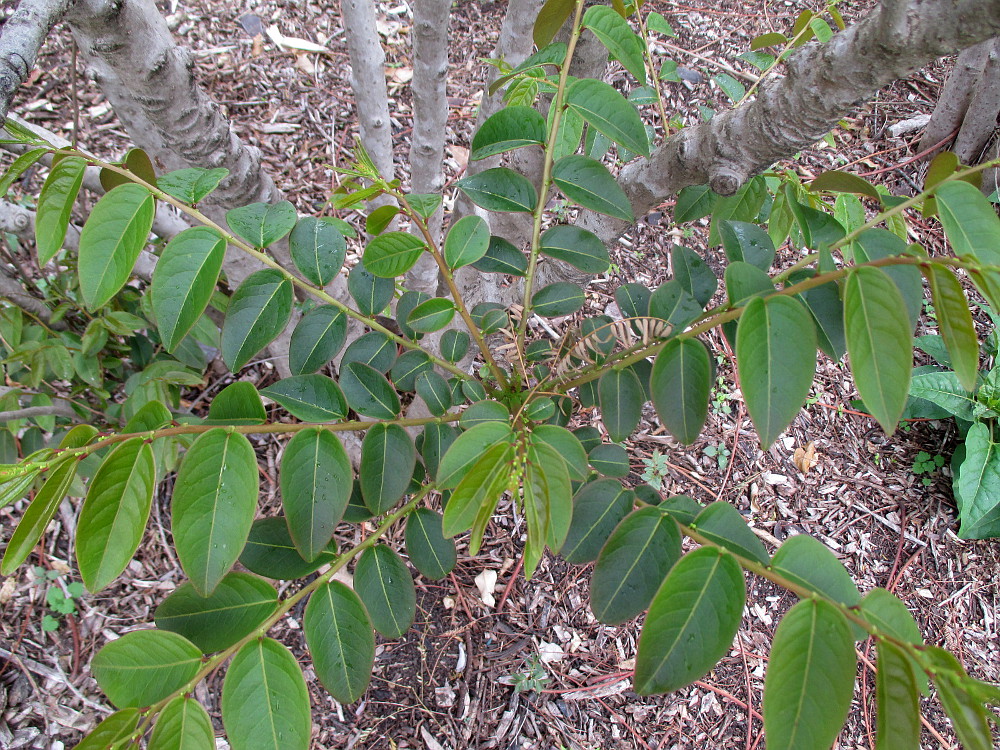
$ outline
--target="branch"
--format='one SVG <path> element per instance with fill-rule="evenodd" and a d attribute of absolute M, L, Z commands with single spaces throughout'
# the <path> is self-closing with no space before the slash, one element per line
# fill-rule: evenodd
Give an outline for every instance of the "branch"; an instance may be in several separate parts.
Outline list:
<path fill-rule="evenodd" d="M 0 412 L 0 424 L 14 420 L 47 416 L 58 416 L 67 417 L 73 419 L 78 419 L 79 417 L 69 404 L 61 402 L 57 402 L 50 405 L 30 407 L 2 412 Z"/>
<path fill-rule="evenodd" d="M 15 93 L 28 77 L 41 46 L 51 29 L 66 10 L 70 0 L 22 0 L 14 14 L 5 21 L 0 39 L 0 124 L 5 120 Z"/>
<path fill-rule="evenodd" d="M 0 298 L 5 298 L 43 322 L 47 324 L 51 317 L 51 311 L 41 300 L 27 293 L 22 285 L 4 273 L 0 273 Z"/>
<path fill-rule="evenodd" d="M 953 53 L 1000 34 L 1000 3 L 984 0 L 885 0 L 863 20 L 836 35 L 827 44 L 809 43 L 788 60 L 786 77 L 765 81 L 756 100 L 713 117 L 709 122 L 683 130 L 655 151 L 649 159 L 626 167 L 619 178 L 637 216 L 644 215 L 668 196 L 687 186 L 709 184 L 720 195 L 731 195 L 753 175 L 815 143 L 858 103 L 872 97 L 880 88 L 911 73 L 940 56 Z M 628 228 L 624 222 L 592 218 L 586 221 L 607 242 Z"/>

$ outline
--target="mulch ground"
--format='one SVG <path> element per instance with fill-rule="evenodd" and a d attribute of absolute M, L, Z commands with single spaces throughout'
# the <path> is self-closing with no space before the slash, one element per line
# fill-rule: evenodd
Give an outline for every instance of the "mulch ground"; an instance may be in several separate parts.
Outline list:
<path fill-rule="evenodd" d="M 319 686 L 305 656 L 300 612 L 293 612 L 273 634 L 301 656 L 311 688 L 315 748 L 659 748 L 762 748 L 761 695 L 773 630 L 794 598 L 764 581 L 752 580 L 744 623 L 728 655 L 702 682 L 667 696 L 639 697 L 630 688 L 639 624 L 611 628 L 595 621 L 588 607 L 588 571 L 548 557 L 529 583 L 517 572 L 524 527 L 500 508 L 481 553 L 473 559 L 462 546 L 456 571 L 439 583 L 418 578 L 418 622 L 401 640 L 380 642 L 371 688 L 356 705 L 339 705 Z M 848 407 L 855 393 L 845 366 L 823 358 L 807 405 L 773 448 L 762 450 L 739 396 L 732 356 L 719 335 L 708 341 L 718 354 L 719 378 L 707 427 L 695 445 L 683 449 L 649 418 L 631 438 L 633 484 L 655 452 L 666 457 L 663 492 L 730 502 L 774 544 L 796 533 L 810 533 L 832 548 L 864 591 L 881 585 L 904 599 L 926 639 L 952 650 L 975 677 L 1000 681 L 1000 639 L 998 633 L 1000 545 L 959 540 L 947 467 L 931 473 L 929 486 L 912 469 L 918 452 L 949 457 L 957 439 L 951 422 L 915 422 L 886 437 L 872 420 Z M 198 78 L 227 109 L 240 136 L 261 148 L 278 184 L 303 212 L 320 211 L 335 181 L 330 166 L 344 163 L 355 131 L 344 32 L 329 3 L 249 0 L 238 9 L 202 0 L 172 0 L 166 8 L 173 31 L 194 50 Z M 183 578 L 167 540 L 168 496 L 160 493 L 138 557 L 119 582 L 97 595 L 81 595 L 55 632 L 43 631 L 47 591 L 71 583 L 73 507 L 66 503 L 32 564 L 0 583 L 0 748 L 69 748 L 110 709 L 86 664 L 107 640 L 151 621 L 152 610 Z M 751 70 L 735 58 L 759 32 L 788 29 L 803 4 L 718 1 L 680 5 L 653 1 L 681 35 L 659 52 L 698 74 L 687 84 L 665 84 L 668 112 L 697 123 L 699 105 L 725 107 L 722 92 L 709 81 L 721 64 Z M 922 182 L 923 162 L 909 163 L 920 132 L 892 138 L 886 126 L 930 111 L 947 69 L 939 63 L 893 86 L 855 112 L 833 134 L 835 146 L 821 144 L 792 166 L 805 177 L 843 164 L 907 196 Z M 67 79 L 71 49 L 66 32 L 55 34 L 13 110 L 66 136 L 79 109 L 79 141 L 98 154 L 120 154 L 128 140 L 98 91 L 81 74 L 76 81 L 76 105 Z M 506 4 L 501 2 L 462 2 L 453 9 L 447 173 L 450 181 L 461 175 L 488 57 Z M 705 226 L 680 230 L 669 224 L 670 204 L 644 219 L 615 249 L 613 271 L 590 286 L 593 309 L 605 310 L 617 285 L 627 280 L 657 285 L 666 279 L 668 246 L 678 241 L 705 253 Z M 409 15 L 404 3 L 377 3 L 386 47 L 398 165 L 405 165 L 409 134 Z M 874 650 L 863 643 L 858 690 L 838 748 L 874 747 Z M 332 55 L 293 54 L 265 40 L 257 45 L 238 20 L 247 13 L 289 35 L 328 45 Z M 958 747 L 950 725 L 934 702 L 924 699 L 923 747 Z M 273 437 L 260 437 L 255 444 L 266 468 L 261 512 L 276 503 L 275 464 L 282 445 Z M 221 674 L 196 692 L 219 726 Z M 794 450 L 813 446 L 816 462 L 805 472 L 793 462 Z M 22 508 L 0 510 L 0 536 L 8 536 Z M 934 224 L 916 221 L 922 243 L 941 243 Z M 362 538 L 356 525 L 339 536 L 344 545 Z M 856 3 L 841 9 L 850 19 L 862 11 Z M 795 258 L 786 247 L 778 263 Z"/>

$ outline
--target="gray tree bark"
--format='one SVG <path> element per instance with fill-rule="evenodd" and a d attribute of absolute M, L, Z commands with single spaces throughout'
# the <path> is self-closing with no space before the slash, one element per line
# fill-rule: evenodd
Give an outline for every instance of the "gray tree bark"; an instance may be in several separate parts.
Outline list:
<path fill-rule="evenodd" d="M 413 62 L 413 76 L 411 87 L 413 98 L 413 128 L 410 152 L 411 190 L 415 193 L 440 193 L 444 187 L 443 158 L 448 118 L 447 79 L 448 65 L 448 32 L 450 0 L 415 0 L 412 34 Z M 438 268 L 432 257 L 424 255 L 406 276 L 406 288 L 435 295 L 438 287 Z M 429 221 L 429 229 L 434 240 L 439 243 L 442 232 L 443 211 L 439 209 Z"/>
<path fill-rule="evenodd" d="M 68 6 L 69 0 L 22 0 L 17 9 L 5 22 L 0 37 L 0 125 L 5 120 L 15 93 L 28 77 L 44 40 Z"/>

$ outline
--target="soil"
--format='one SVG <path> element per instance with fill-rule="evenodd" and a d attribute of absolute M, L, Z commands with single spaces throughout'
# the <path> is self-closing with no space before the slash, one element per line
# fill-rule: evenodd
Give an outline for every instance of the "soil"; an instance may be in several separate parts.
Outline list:
<path fill-rule="evenodd" d="M 313 704 L 314 748 L 538 748 L 762 748 L 761 697 L 773 630 L 794 597 L 753 578 L 744 623 L 728 655 L 701 682 L 666 696 L 638 697 L 630 685 L 640 622 L 617 628 L 598 624 L 589 610 L 588 571 L 547 556 L 530 583 L 518 572 L 524 526 L 501 507 L 476 558 L 461 545 L 456 570 L 439 583 L 418 578 L 418 620 L 402 639 L 380 642 L 371 687 L 356 705 L 339 705 L 319 686 L 305 653 L 300 612 L 294 612 L 272 633 L 302 658 Z M 718 356 L 719 380 L 706 430 L 691 448 L 682 447 L 648 418 L 630 439 L 633 485 L 655 451 L 666 456 L 663 492 L 730 502 L 775 545 L 795 533 L 811 533 L 835 551 L 863 592 L 880 585 L 900 596 L 914 614 L 927 641 L 951 649 L 976 678 L 1000 681 L 1000 639 L 998 635 L 1000 544 L 959 539 L 947 467 L 925 477 L 912 471 L 918 452 L 949 457 L 957 440 L 951 421 L 914 422 L 886 437 L 870 417 L 849 408 L 856 395 L 845 365 L 822 358 L 808 404 L 773 447 L 762 451 L 739 395 L 731 351 L 717 334 L 708 341 Z M 329 3 L 286 0 L 248 0 L 237 7 L 201 0 L 172 0 L 163 7 L 177 36 L 193 49 L 197 77 L 227 109 L 240 136 L 261 148 L 278 184 L 303 213 L 321 210 L 336 180 L 330 167 L 344 163 L 355 132 L 344 33 Z M 0 585 L 0 748 L 69 748 L 111 709 L 86 667 L 95 652 L 112 637 L 149 623 L 154 606 L 183 579 L 168 541 L 169 495 L 161 489 L 140 553 L 119 582 L 97 595 L 83 595 L 55 632 L 43 632 L 47 588 L 71 582 L 73 509 L 65 506 L 31 564 Z M 698 105 L 725 107 L 725 96 L 710 80 L 721 64 L 753 71 L 736 57 L 761 32 L 789 29 L 804 3 L 719 0 L 678 5 L 652 0 L 646 4 L 663 12 L 680 35 L 658 54 L 676 59 L 695 82 L 664 84 L 668 110 L 688 123 L 698 122 Z M 912 195 L 927 165 L 912 159 L 920 131 L 893 138 L 887 126 L 930 111 L 948 68 L 941 62 L 895 84 L 850 115 L 831 137 L 786 166 L 807 177 L 836 166 L 867 175 L 899 195 Z M 120 155 L 128 142 L 104 99 L 81 72 L 71 88 L 72 48 L 66 31 L 55 32 L 13 110 L 67 137 L 76 123 L 78 141 L 100 155 Z M 460 2 L 453 7 L 447 174 L 451 182 L 463 171 L 478 96 L 505 2 Z M 614 248 L 612 272 L 595 280 L 589 291 L 594 310 L 606 309 L 618 284 L 636 280 L 654 287 L 666 279 L 670 243 L 683 242 L 711 258 L 705 226 L 672 227 L 669 202 L 646 218 Z M 376 3 L 386 48 L 398 166 L 406 164 L 410 123 L 407 3 Z M 874 649 L 864 642 L 857 691 L 838 748 L 874 748 Z M 250 14 L 284 34 L 328 45 L 331 55 L 295 54 L 247 34 L 238 20 Z M 922 748 L 958 747 L 950 725 L 934 702 L 924 698 Z M 275 500 L 274 466 L 282 444 L 271 436 L 255 440 L 264 467 L 262 514 Z M 219 729 L 221 674 L 197 691 Z M 917 239 L 930 249 L 942 244 L 937 224 L 914 217 Z M 496 573 L 495 605 L 485 603 L 476 580 L 486 571 Z M 805 472 L 793 463 L 794 451 L 812 445 L 817 463 Z M 21 506 L 0 510 L 4 537 L 20 515 Z M 359 541 L 361 528 L 345 526 L 340 542 Z M 848 20 L 862 14 L 865 3 L 841 6 Z M 785 247 L 778 262 L 792 263 L 796 253 Z M 924 319 L 918 333 L 933 332 L 933 320 Z M 38 181 L 21 186 L 27 196 L 40 188 Z M 609 81 L 625 80 L 621 69 L 613 69 Z M 255 378 L 274 377 L 262 364 Z"/>

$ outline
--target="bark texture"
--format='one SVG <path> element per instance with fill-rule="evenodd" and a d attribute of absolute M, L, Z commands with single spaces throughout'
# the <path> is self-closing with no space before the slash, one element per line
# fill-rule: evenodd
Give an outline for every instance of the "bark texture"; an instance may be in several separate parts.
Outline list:
<path fill-rule="evenodd" d="M 864 19 L 836 35 L 827 44 L 809 43 L 788 61 L 785 76 L 764 82 L 755 101 L 719 114 L 707 123 L 684 129 L 656 150 L 649 159 L 625 167 L 619 180 L 632 204 L 635 216 L 642 216 L 668 196 L 689 185 L 708 184 L 720 195 L 731 195 L 752 176 L 818 141 L 851 109 L 893 81 L 910 74 L 935 58 L 956 52 L 1000 34 L 1000 3 L 995 0 L 885 0 Z M 601 218 L 587 222 L 606 242 L 624 231 L 625 223 Z"/>
<path fill-rule="evenodd" d="M 33 67 L 39 50 L 49 32 L 66 10 L 69 0 L 22 0 L 17 9 L 4 23 L 0 37 L 0 124 L 5 120 L 11 103 L 18 88 L 24 83 Z"/>
<path fill-rule="evenodd" d="M 376 13 L 373 0 L 341 0 L 341 11 L 351 63 L 351 82 L 355 97 L 362 142 L 384 178 L 391 180 L 394 174 L 388 95 L 384 68 L 385 58 L 376 27 Z"/>
<path fill-rule="evenodd" d="M 445 185 L 442 167 L 448 120 L 447 79 L 448 65 L 448 31 L 450 0 L 415 0 L 412 35 L 413 57 L 413 76 L 411 88 L 413 97 L 413 131 L 410 151 L 411 191 L 417 193 L 440 193 Z M 425 254 L 407 275 L 407 288 L 433 295 L 437 294 L 438 268 L 433 259 Z M 442 212 L 440 208 L 428 223 L 436 243 L 440 240 L 442 229 Z"/>
<path fill-rule="evenodd" d="M 987 40 L 964 50 L 960 53 L 942 91 L 919 145 L 918 149 L 921 153 L 940 143 L 953 134 L 961 125 L 967 111 L 976 87 L 980 80 L 991 51 L 996 48 L 997 40 Z M 928 155 L 929 159 L 948 146 L 942 145 Z"/>

